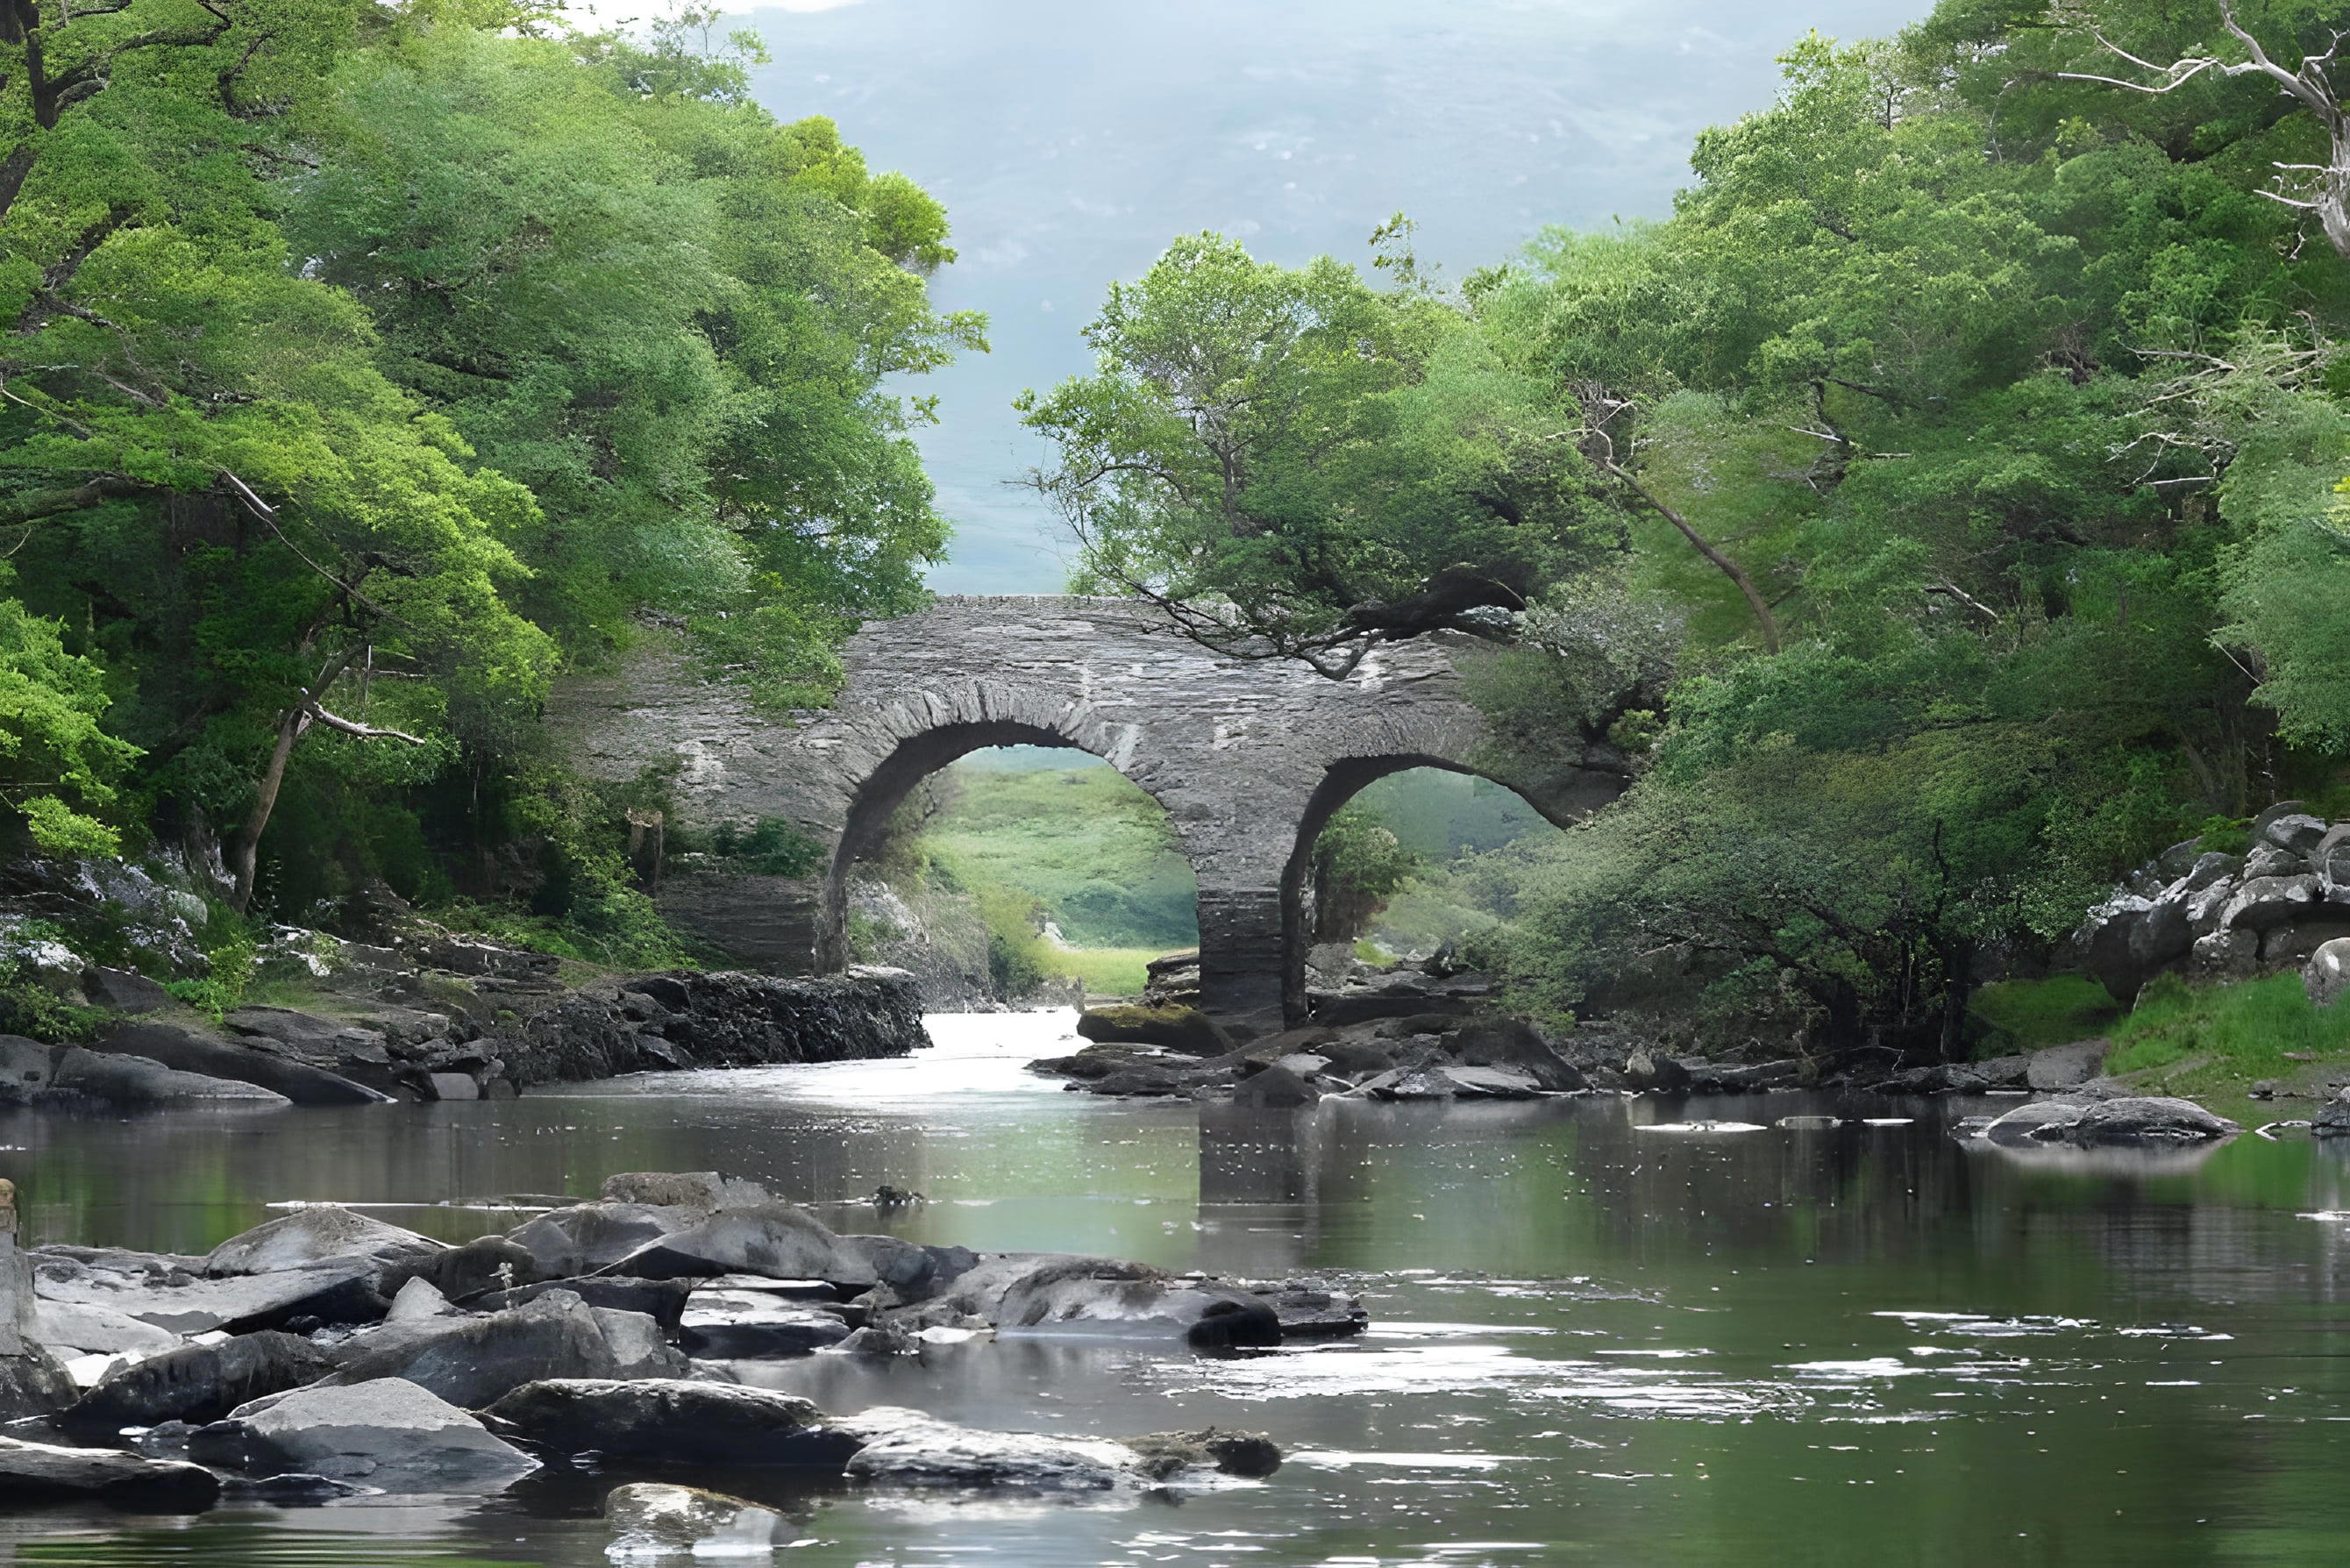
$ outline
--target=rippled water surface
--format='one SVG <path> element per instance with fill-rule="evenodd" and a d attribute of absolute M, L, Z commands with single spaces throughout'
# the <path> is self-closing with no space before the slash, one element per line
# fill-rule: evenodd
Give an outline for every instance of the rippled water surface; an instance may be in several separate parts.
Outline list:
<path fill-rule="evenodd" d="M 0 1173 L 16 1180 L 36 1237 L 193 1251 L 265 1217 L 270 1199 L 341 1199 L 453 1241 L 515 1221 L 446 1200 L 593 1190 L 611 1171 L 723 1168 L 818 1206 L 835 1226 L 973 1246 L 1090 1251 L 1247 1276 L 1327 1278 L 1362 1292 L 1375 1322 L 1364 1339 L 1235 1361 L 1119 1345 L 966 1344 L 879 1366 L 828 1356 L 765 1364 L 756 1376 L 837 1409 L 904 1403 L 977 1424 L 1090 1435 L 1221 1424 L 1269 1431 L 1293 1457 L 1272 1480 L 1117 1501 L 883 1497 L 755 1477 L 726 1477 L 803 1521 L 782 1565 L 1329 1564 L 2304 1563 L 2336 1559 L 2350 1531 L 2350 1336 L 2344 1326 L 2350 1150 L 2249 1137 L 2205 1155 L 2011 1155 L 1951 1142 L 1942 1121 L 2002 1103 L 1845 1101 L 1795 1095 L 1677 1103 L 1596 1098 L 1447 1107 L 1330 1103 L 1291 1116 L 1069 1096 L 1018 1069 L 1066 1030 L 1066 1015 L 937 1018 L 938 1047 L 907 1062 L 664 1075 L 479 1104 L 86 1120 L 0 1116 Z M 602 1563 L 596 1489 L 536 1482 L 493 1502 L 225 1511 L 182 1522 L 39 1513 L 0 1520 L 0 1551 L 48 1563 Z M 928 1206 L 886 1220 L 855 1201 L 883 1182 L 927 1194 Z M 1790 1115 L 1916 1119 L 1799 1132 L 1774 1125 Z M 1745 1132 L 1667 1128 L 1705 1120 L 1761 1125 Z"/>

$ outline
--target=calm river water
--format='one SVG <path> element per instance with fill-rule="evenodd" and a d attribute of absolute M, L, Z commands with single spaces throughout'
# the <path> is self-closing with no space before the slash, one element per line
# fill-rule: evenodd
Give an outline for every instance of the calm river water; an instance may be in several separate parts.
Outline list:
<path fill-rule="evenodd" d="M 481 1104 L 113 1120 L 0 1117 L 0 1173 L 18 1182 L 35 1237 L 196 1251 L 265 1217 L 268 1199 L 338 1199 L 452 1240 L 515 1222 L 444 1199 L 594 1189 L 616 1170 L 723 1168 L 816 1206 L 835 1226 L 987 1248 L 1073 1249 L 1253 1276 L 1316 1275 L 1361 1291 L 1375 1325 L 1360 1341 L 1229 1361 L 1127 1346 L 969 1344 L 875 1367 L 828 1355 L 768 1365 L 764 1379 L 840 1409 L 898 1402 L 975 1424 L 1090 1435 L 1221 1424 L 1270 1431 L 1293 1457 L 1273 1480 L 1122 1502 L 866 1497 L 730 1477 L 798 1512 L 804 1541 L 774 1555 L 782 1568 L 1138 1564 L 1471 1568 L 1566 1563 L 2260 1563 L 2333 1561 L 2350 1539 L 2350 1150 L 2248 1136 L 2204 1157 L 2013 1155 L 1960 1147 L 1941 1122 L 1986 1105 L 1778 1096 L 1679 1104 L 1596 1098 L 1454 1108 L 1337 1104 L 1272 1117 L 1067 1095 L 1018 1069 L 1066 1030 L 1068 1014 L 934 1019 L 938 1047 L 907 1062 L 669 1075 Z M 488 1503 L 241 1510 L 166 1523 L 55 1513 L 0 1519 L 0 1551 L 41 1564 L 602 1564 L 595 1492 L 536 1483 Z M 1917 1119 L 1821 1131 L 1652 1132 L 1657 1122 L 1825 1114 Z M 930 1205 L 886 1223 L 854 1201 L 882 1182 L 927 1193 Z"/>

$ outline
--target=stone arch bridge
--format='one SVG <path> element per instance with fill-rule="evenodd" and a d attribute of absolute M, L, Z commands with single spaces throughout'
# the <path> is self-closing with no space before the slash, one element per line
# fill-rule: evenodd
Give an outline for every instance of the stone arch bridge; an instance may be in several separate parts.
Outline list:
<path fill-rule="evenodd" d="M 1345 681 L 1328 680 L 1295 661 L 1222 656 L 1185 638 L 1147 606 L 1112 597 L 942 597 L 914 615 L 865 624 L 845 648 L 846 683 L 833 707 L 789 721 L 757 711 L 738 689 L 704 680 L 674 651 L 646 649 L 611 675 L 567 682 L 550 707 L 548 722 L 589 775 L 621 782 L 652 768 L 671 769 L 678 821 L 692 827 L 782 818 L 822 846 L 822 869 L 806 878 L 672 869 L 660 880 L 660 903 L 670 919 L 747 965 L 784 973 L 826 972 L 843 967 L 846 884 L 851 865 L 874 845 L 893 810 L 922 778 L 973 750 L 1013 744 L 1076 747 L 1101 758 L 1158 800 L 1197 877 L 1203 1004 L 1235 1015 L 1302 1005 L 1311 846 L 1332 813 L 1365 785 L 1388 774 L 1423 765 L 1482 774 L 1480 716 L 1464 698 L 1453 662 L 1469 639 L 1434 635 L 1376 649 Z M 1498 778 L 1553 821 L 1565 823 L 1616 796 L 1626 782 L 1621 759 L 1596 745 L 1552 778 Z"/>

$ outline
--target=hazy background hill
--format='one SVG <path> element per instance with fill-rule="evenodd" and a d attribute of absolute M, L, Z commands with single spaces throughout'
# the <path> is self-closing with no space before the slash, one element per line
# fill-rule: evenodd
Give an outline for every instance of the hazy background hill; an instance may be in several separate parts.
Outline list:
<path fill-rule="evenodd" d="M 1420 254 L 1458 273 L 1499 259 L 1545 223 L 1587 225 L 1667 212 L 1696 130 L 1768 103 L 1776 85 L 1774 56 L 1809 26 L 1843 37 L 1892 32 L 1925 13 L 1923 0 L 1808 0 L 1801 6 L 1711 0 L 1119 0 L 1108 5 L 1066 0 L 795 0 L 751 14 L 776 58 L 756 79 L 757 97 L 780 116 L 829 113 L 879 168 L 901 168 L 946 202 L 962 258 L 936 281 L 940 304 L 990 313 L 994 349 L 930 379 L 942 418 L 922 444 L 957 535 L 952 560 L 931 576 L 942 592 L 1055 592 L 1063 585 L 1056 524 L 1010 480 L 1038 457 L 1008 405 L 1016 392 L 1088 368 L 1079 332 L 1111 279 L 1137 275 L 1176 234 L 1212 227 L 1286 265 L 1322 252 L 1359 258 L 1370 230 L 1399 208 L 1421 223 Z"/>

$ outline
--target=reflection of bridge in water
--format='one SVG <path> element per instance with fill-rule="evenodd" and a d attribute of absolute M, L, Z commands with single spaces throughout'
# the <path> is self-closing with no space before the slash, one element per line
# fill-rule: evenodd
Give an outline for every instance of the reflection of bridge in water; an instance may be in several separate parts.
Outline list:
<path fill-rule="evenodd" d="M 847 681 L 835 705 L 795 728 L 755 711 L 740 690 L 701 680 L 675 653 L 643 653 L 617 674 L 567 683 L 549 716 L 588 773 L 617 782 L 652 767 L 676 767 L 679 816 L 687 826 L 781 818 L 823 846 L 824 871 L 806 878 L 699 871 L 665 879 L 661 905 L 671 919 L 745 962 L 784 972 L 821 972 L 843 966 L 845 885 L 850 865 L 875 843 L 894 809 L 922 778 L 974 750 L 1016 744 L 1075 747 L 1101 757 L 1159 802 L 1197 877 L 1203 1001 L 1211 1011 L 1233 1014 L 1301 1002 L 1308 856 L 1329 815 L 1364 786 L 1390 773 L 1425 765 L 1497 777 L 1554 821 L 1566 821 L 1613 797 L 1623 785 L 1620 761 L 1602 743 L 1584 748 L 1585 763 L 1544 779 L 1496 776 L 1483 764 L 1481 716 L 1464 698 L 1453 661 L 1469 639 L 1436 635 L 1375 649 L 1345 681 L 1326 680 L 1296 661 L 1222 656 L 1181 636 L 1151 609 L 1127 600 L 1073 597 L 942 597 L 915 615 L 865 625 L 845 649 Z"/>

